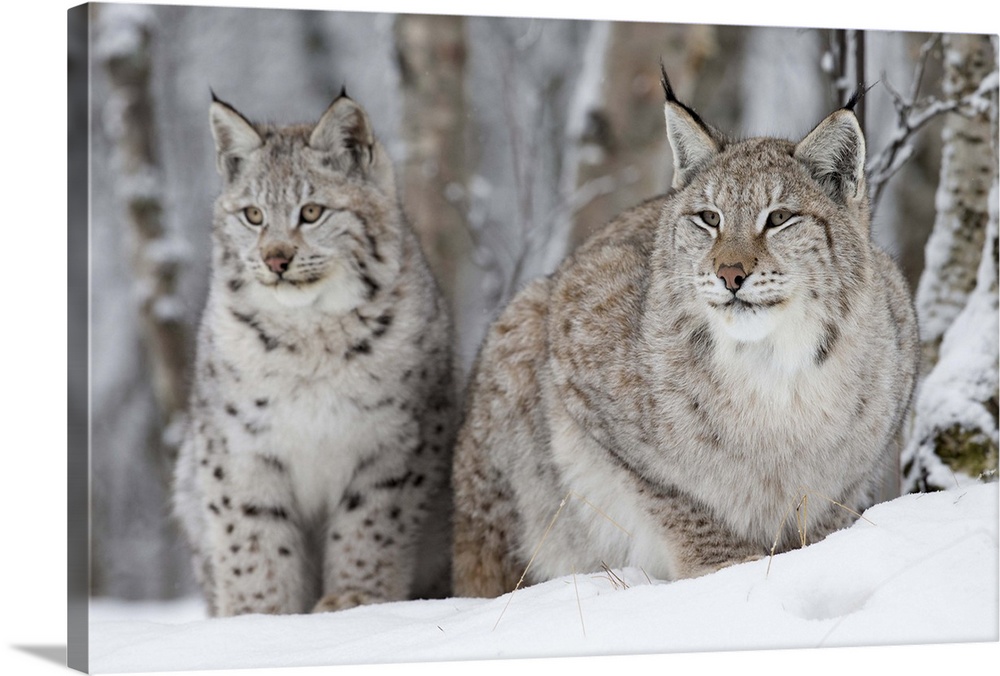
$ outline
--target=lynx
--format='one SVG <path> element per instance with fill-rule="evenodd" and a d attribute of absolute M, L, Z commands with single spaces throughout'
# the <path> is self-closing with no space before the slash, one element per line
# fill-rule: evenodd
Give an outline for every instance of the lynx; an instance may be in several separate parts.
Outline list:
<path fill-rule="evenodd" d="M 660 580 L 694 577 L 802 544 L 802 524 L 810 542 L 850 523 L 872 500 L 910 404 L 916 370 L 916 326 L 908 289 L 894 262 L 870 243 L 870 217 L 864 172 L 865 141 L 853 110 L 857 99 L 829 115 L 798 143 L 773 138 L 727 139 L 676 98 L 664 71 L 666 129 L 675 164 L 671 191 L 625 212 L 575 252 L 553 274 L 526 285 L 489 329 L 476 363 L 455 452 L 454 586 L 458 596 L 494 596 L 513 590 L 524 573 L 526 584 L 607 567 L 637 566 Z"/>
<path fill-rule="evenodd" d="M 209 293 L 198 336 L 189 429 L 177 462 L 174 509 L 194 551 L 195 567 L 212 615 L 325 611 L 425 594 L 441 595 L 448 589 L 448 495 L 454 400 L 449 315 L 413 233 L 404 221 L 390 162 L 363 109 L 343 92 L 314 125 L 280 127 L 254 124 L 214 95 L 209 114 L 223 186 L 214 208 L 212 268 Z"/>

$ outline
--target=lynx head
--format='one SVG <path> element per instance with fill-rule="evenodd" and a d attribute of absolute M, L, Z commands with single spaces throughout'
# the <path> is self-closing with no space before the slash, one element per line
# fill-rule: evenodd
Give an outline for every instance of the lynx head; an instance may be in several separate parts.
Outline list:
<path fill-rule="evenodd" d="M 693 110 L 677 100 L 664 72 L 666 128 L 674 159 L 673 187 L 677 193 L 664 211 L 659 243 L 667 265 L 685 287 L 678 292 L 709 322 L 714 334 L 727 336 L 738 343 L 754 343 L 770 337 L 780 342 L 782 335 L 793 344 L 812 343 L 821 347 L 823 336 L 835 329 L 834 319 L 849 312 L 852 297 L 868 271 L 869 210 L 864 177 L 865 141 L 851 104 L 829 115 L 798 143 L 771 138 L 730 141 L 704 123 Z"/>
<path fill-rule="evenodd" d="M 345 311 L 370 298 L 380 289 L 380 280 L 392 275 L 398 265 L 398 223 L 400 219 L 392 166 L 384 150 L 374 137 L 370 120 L 362 108 L 342 92 L 315 124 L 281 127 L 253 124 L 230 105 L 214 97 L 210 107 L 210 120 L 223 187 L 215 207 L 215 266 L 221 269 L 227 293 L 250 294 L 257 300 L 295 307 L 319 304 L 328 309 Z"/>

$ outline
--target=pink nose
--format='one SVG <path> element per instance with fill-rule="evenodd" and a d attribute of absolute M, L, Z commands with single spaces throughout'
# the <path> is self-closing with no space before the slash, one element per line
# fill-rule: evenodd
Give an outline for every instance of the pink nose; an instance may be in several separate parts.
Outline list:
<path fill-rule="evenodd" d="M 717 272 L 718 277 L 723 280 L 727 289 L 734 293 L 740 289 L 747 276 L 748 276 L 740 262 L 733 265 L 724 265 L 720 266 Z"/>
<path fill-rule="evenodd" d="M 279 274 L 284 273 L 288 268 L 293 257 L 292 254 L 277 253 L 268 256 L 264 259 L 266 264 L 272 272 Z"/>

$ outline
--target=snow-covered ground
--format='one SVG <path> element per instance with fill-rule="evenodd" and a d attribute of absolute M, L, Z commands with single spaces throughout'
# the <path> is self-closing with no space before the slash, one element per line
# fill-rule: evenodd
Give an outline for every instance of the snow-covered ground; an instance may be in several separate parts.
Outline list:
<path fill-rule="evenodd" d="M 385 663 L 765 649 L 814 648 L 998 641 L 998 485 L 971 485 L 937 493 L 905 496 L 873 507 L 855 525 L 807 548 L 726 569 L 700 579 L 651 583 L 640 569 L 577 575 L 526 588 L 498 599 L 454 599 L 383 604 L 323 615 L 207 619 L 198 600 L 156 605 L 94 600 L 91 609 L 91 671 L 97 673 Z"/>

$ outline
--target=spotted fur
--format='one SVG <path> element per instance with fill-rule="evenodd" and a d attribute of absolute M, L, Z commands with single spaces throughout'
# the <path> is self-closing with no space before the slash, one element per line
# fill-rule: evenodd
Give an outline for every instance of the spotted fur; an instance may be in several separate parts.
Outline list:
<path fill-rule="evenodd" d="M 446 307 L 398 203 L 392 168 L 362 108 L 342 94 L 314 126 L 278 127 L 252 124 L 230 106 L 216 99 L 209 109 L 223 187 L 214 208 L 211 286 L 199 333 L 189 430 L 177 464 L 174 507 L 195 554 L 195 566 L 213 615 L 337 610 L 360 604 L 448 593 L 448 478 L 454 421 L 454 403 L 450 327 Z"/>
<path fill-rule="evenodd" d="M 690 577 L 767 554 L 776 538 L 779 552 L 800 543 L 795 506 L 806 520 L 805 536 L 811 542 L 848 523 L 873 500 L 910 403 L 916 368 L 916 328 L 909 294 L 896 264 L 871 244 L 869 209 L 864 184 L 864 138 L 851 110 L 836 110 L 799 143 L 770 138 L 726 140 L 676 99 L 665 78 L 667 131 L 675 162 L 673 191 L 624 213 L 567 259 L 552 276 L 534 281 L 513 300 L 489 330 L 476 364 L 455 452 L 455 592 L 460 595 L 493 596 L 512 590 L 527 567 L 527 582 L 621 566 L 638 566 L 662 580 Z"/>

